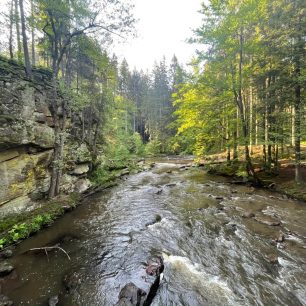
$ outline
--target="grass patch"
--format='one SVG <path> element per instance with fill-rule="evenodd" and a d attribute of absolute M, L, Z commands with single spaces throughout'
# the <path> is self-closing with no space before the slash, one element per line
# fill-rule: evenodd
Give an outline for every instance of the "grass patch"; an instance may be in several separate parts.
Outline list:
<path fill-rule="evenodd" d="M 73 193 L 68 196 L 62 196 L 56 199 L 48 201 L 41 207 L 31 212 L 10 216 L 6 217 L 0 221 L 0 250 L 7 246 L 16 243 L 21 240 L 27 238 L 41 229 L 52 224 L 59 216 L 63 215 L 66 210 L 74 208 L 79 200 L 79 195 Z"/>

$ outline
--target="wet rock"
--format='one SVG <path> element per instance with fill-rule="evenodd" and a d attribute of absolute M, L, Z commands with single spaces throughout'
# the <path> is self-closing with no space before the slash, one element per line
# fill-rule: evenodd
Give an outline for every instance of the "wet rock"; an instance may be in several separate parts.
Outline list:
<path fill-rule="evenodd" d="M 270 243 L 270 245 L 275 246 L 277 246 L 277 244 L 275 240 L 271 240 Z"/>
<path fill-rule="evenodd" d="M 119 300 L 116 305 L 117 306 L 138 306 L 143 305 L 145 301 L 145 297 L 147 294 L 145 291 L 139 288 L 133 283 L 129 283 L 124 286 L 120 292 L 119 297 L 118 295 Z"/>
<path fill-rule="evenodd" d="M 13 251 L 9 249 L 7 249 L 1 252 L 1 257 L 7 259 L 7 258 L 11 258 L 13 255 Z"/>
<path fill-rule="evenodd" d="M 276 185 L 273 181 L 272 184 L 271 182 L 268 186 L 269 189 L 275 189 Z"/>
<path fill-rule="evenodd" d="M 255 219 L 257 222 L 270 226 L 279 226 L 281 225 L 281 221 L 279 221 L 279 220 L 269 216 L 256 216 Z"/>
<path fill-rule="evenodd" d="M 230 223 L 232 222 L 228 223 L 225 225 L 227 229 L 233 232 L 235 232 L 237 229 L 237 225 L 234 223 Z"/>
<path fill-rule="evenodd" d="M 156 194 L 161 194 L 163 190 L 162 189 L 158 189 L 155 193 Z"/>
<path fill-rule="evenodd" d="M 275 240 L 277 242 L 281 243 L 285 241 L 285 237 L 283 233 L 281 231 L 278 236 Z"/>
<path fill-rule="evenodd" d="M 155 220 L 150 221 L 146 223 L 146 226 L 148 226 L 152 225 L 161 221 L 162 217 L 161 216 L 157 214 L 154 219 Z"/>
<path fill-rule="evenodd" d="M 248 191 L 247 190 L 247 194 L 253 194 L 255 192 L 255 188 L 254 187 L 250 187 Z"/>
<path fill-rule="evenodd" d="M 146 273 L 151 276 L 159 276 L 160 274 L 163 270 L 163 261 L 161 257 L 156 257 L 149 259 L 146 269 Z"/>
<path fill-rule="evenodd" d="M 225 207 L 221 204 L 217 204 L 216 207 L 217 211 L 220 212 L 225 210 Z"/>
<path fill-rule="evenodd" d="M 176 186 L 176 183 L 170 183 L 165 185 L 168 187 L 172 187 Z"/>
<path fill-rule="evenodd" d="M 50 298 L 48 302 L 48 306 L 56 306 L 58 304 L 59 300 L 58 296 L 54 296 Z"/>
<path fill-rule="evenodd" d="M 7 296 L 0 294 L 0 306 L 12 306 L 13 304 L 13 303 Z"/>
<path fill-rule="evenodd" d="M 224 200 L 224 197 L 220 196 L 216 196 L 215 199 L 218 200 Z"/>
<path fill-rule="evenodd" d="M 231 193 L 234 194 L 238 193 L 238 191 L 236 190 L 231 190 Z"/>
<path fill-rule="evenodd" d="M 14 269 L 14 267 L 8 263 L 6 262 L 1 262 L 0 265 L 0 277 L 6 276 L 7 275 L 11 273 Z"/>
<path fill-rule="evenodd" d="M 245 212 L 244 212 L 242 216 L 244 218 L 254 218 L 255 216 L 255 214 L 253 212 L 249 211 Z"/>
<path fill-rule="evenodd" d="M 280 249 L 286 249 L 287 246 L 286 243 L 277 243 L 277 248 Z"/>
<path fill-rule="evenodd" d="M 166 170 L 166 173 L 171 174 L 172 172 L 172 170 L 168 170 L 167 172 Z"/>
<path fill-rule="evenodd" d="M 278 257 L 277 255 L 270 255 L 268 259 L 269 263 L 274 264 L 272 265 L 276 265 L 279 264 Z"/>

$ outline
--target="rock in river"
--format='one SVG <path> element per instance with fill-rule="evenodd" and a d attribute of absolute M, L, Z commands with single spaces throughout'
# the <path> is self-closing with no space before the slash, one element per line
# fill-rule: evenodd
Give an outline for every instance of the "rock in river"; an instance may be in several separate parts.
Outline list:
<path fill-rule="evenodd" d="M 5 276 L 11 273 L 14 269 L 15 268 L 8 263 L 6 262 L 1 262 L 0 265 L 0 274 L 1 278 L 3 276 Z"/>
<path fill-rule="evenodd" d="M 138 287 L 133 283 L 129 283 L 124 286 L 121 290 L 118 297 L 118 301 L 115 306 L 139 306 L 150 305 L 155 296 L 159 286 L 161 273 L 162 273 L 164 268 L 163 261 L 162 257 L 158 256 L 154 256 L 148 260 L 147 264 L 145 268 L 145 275 L 141 277 L 146 281 L 143 285 L 144 290 Z"/>
<path fill-rule="evenodd" d="M 249 211 L 245 212 L 244 212 L 242 216 L 244 218 L 251 218 L 255 217 L 255 214 L 253 212 Z"/>
<path fill-rule="evenodd" d="M 2 251 L 0 256 L 3 258 L 7 258 L 5 259 L 12 257 L 13 255 L 13 251 L 9 249 L 5 249 L 7 250 Z"/>
<path fill-rule="evenodd" d="M 7 296 L 0 294 L 0 306 L 12 306 L 13 304 L 14 303 L 10 300 L 9 299 Z"/>
<path fill-rule="evenodd" d="M 145 301 L 146 292 L 143 290 L 139 288 L 134 284 L 132 283 L 127 283 L 120 292 L 119 296 L 119 300 L 116 305 L 117 306 L 134 306 L 143 305 Z"/>
<path fill-rule="evenodd" d="M 50 298 L 48 302 L 48 306 L 54 306 L 58 305 L 59 300 L 58 296 L 54 296 Z"/>
<path fill-rule="evenodd" d="M 257 222 L 268 225 L 269 226 L 280 226 L 281 224 L 281 222 L 277 219 L 273 218 L 269 216 L 264 215 L 262 216 L 256 216 L 255 219 Z"/>
<path fill-rule="evenodd" d="M 285 237 L 283 233 L 281 232 L 279 232 L 279 234 L 277 238 L 276 237 L 275 241 L 281 243 L 285 241 Z"/>

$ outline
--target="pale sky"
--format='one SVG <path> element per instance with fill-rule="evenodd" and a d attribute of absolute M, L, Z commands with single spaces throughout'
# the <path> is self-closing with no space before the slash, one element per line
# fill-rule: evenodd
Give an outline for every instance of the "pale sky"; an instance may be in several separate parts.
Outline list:
<path fill-rule="evenodd" d="M 138 69 L 151 69 L 155 60 L 160 61 L 165 54 L 168 64 L 175 53 L 180 63 L 187 63 L 195 53 L 199 46 L 187 43 L 184 41 L 192 36 L 192 30 L 201 25 L 201 14 L 198 13 L 201 7 L 202 0 L 132 0 L 135 4 L 135 16 L 139 21 L 137 25 L 138 38 L 130 39 L 129 42 L 115 47 L 114 51 L 121 60 L 125 57 L 131 69 L 135 67 Z"/>
<path fill-rule="evenodd" d="M 139 20 L 136 26 L 138 37 L 133 39 L 129 38 L 128 42 L 111 47 L 120 60 L 125 57 L 128 62 L 131 69 L 135 68 L 144 70 L 153 68 L 154 61 L 160 61 L 165 54 L 167 63 L 169 63 L 175 53 L 180 63 L 185 64 L 190 61 L 196 50 L 204 47 L 184 42 L 189 38 L 193 36 L 192 30 L 200 26 L 201 22 L 201 16 L 198 12 L 201 8 L 201 4 L 204 0 L 131 0 L 135 5 L 134 13 L 135 18 Z M 8 0 L 0 0 L 0 11 L 5 11 Z"/>

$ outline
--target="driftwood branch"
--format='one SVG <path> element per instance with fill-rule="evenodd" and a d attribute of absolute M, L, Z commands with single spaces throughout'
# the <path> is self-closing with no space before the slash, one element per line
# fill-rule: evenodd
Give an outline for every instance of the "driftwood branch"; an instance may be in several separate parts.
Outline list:
<path fill-rule="evenodd" d="M 28 250 L 31 251 L 44 251 L 46 254 L 48 258 L 48 251 L 56 250 L 56 249 L 61 251 L 67 256 L 70 261 L 71 259 L 67 252 L 62 248 L 58 246 L 49 246 L 51 247 L 46 247 L 32 248 Z"/>

